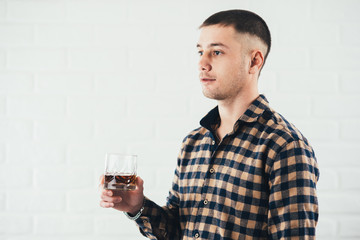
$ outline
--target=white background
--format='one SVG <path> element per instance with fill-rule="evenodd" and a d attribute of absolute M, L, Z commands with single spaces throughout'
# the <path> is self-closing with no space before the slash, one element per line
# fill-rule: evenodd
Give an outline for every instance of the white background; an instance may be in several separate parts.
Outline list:
<path fill-rule="evenodd" d="M 251 1 L 202 1 L 75 0 L 0 0 L 0 240 L 46 240 L 143 239 L 133 222 L 127 220 L 123 214 L 112 209 L 99 208 L 98 179 L 103 170 L 105 152 L 123 152 L 139 154 L 139 173 L 145 181 L 145 194 L 161 205 L 165 203 L 181 142 L 188 132 L 199 126 L 198 122 L 216 103 L 202 96 L 198 78 L 196 44 L 198 33 L 197 27 L 210 15 L 221 10 L 242 8 L 254 11 L 264 18 L 272 32 L 273 46 L 260 79 L 260 88 L 274 108 L 300 129 L 314 147 L 320 168 L 320 179 L 318 186 L 320 217 L 317 231 L 319 239 L 360 239 L 360 137 L 360 63 L 360 1 L 353 0 Z"/>

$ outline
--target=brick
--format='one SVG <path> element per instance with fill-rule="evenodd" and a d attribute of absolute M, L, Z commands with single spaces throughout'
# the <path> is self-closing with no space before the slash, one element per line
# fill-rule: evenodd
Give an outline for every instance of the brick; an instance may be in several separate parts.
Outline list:
<path fill-rule="evenodd" d="M 174 178 L 175 166 L 176 168 L 175 163 L 173 168 L 169 167 L 161 167 L 163 166 L 156 167 L 156 179 L 157 183 L 156 186 L 160 189 L 164 189 L 164 193 L 166 193 L 165 198 L 164 198 L 165 200 L 169 189 L 171 189 L 173 180 Z"/>
<path fill-rule="evenodd" d="M 6 1 L 4 0 L 0 0 L 0 21 L 5 21 L 6 17 Z"/>
<path fill-rule="evenodd" d="M 138 155 L 138 171 L 144 172 L 145 175 L 145 171 L 148 167 L 161 166 L 166 166 L 175 169 L 177 162 L 177 158 L 180 151 L 181 141 L 177 142 L 171 142 L 166 140 L 164 141 L 146 141 L 142 142 L 138 141 L 131 143 L 127 144 L 128 151 L 134 153 Z M 159 156 L 159 152 L 161 149 L 161 156 Z M 149 176 L 152 176 L 152 172 Z"/>
<path fill-rule="evenodd" d="M 72 235 L 79 234 L 92 234 L 94 227 L 94 223 L 92 218 L 87 216 L 72 215 L 46 215 L 36 216 L 35 221 L 35 233 L 38 234 L 65 235 L 74 234 Z"/>
<path fill-rule="evenodd" d="M 357 106 L 360 101 L 360 97 L 355 95 L 354 96 L 338 95 L 331 96 L 323 96 L 314 98 L 313 107 L 313 115 L 321 117 L 338 117 L 343 118 L 344 116 L 348 117 L 360 117 L 360 108 Z"/>
<path fill-rule="evenodd" d="M 189 76 L 188 74 L 176 74 L 175 76 L 173 72 L 165 71 L 161 71 L 157 73 L 156 74 L 156 91 L 160 93 L 171 93 L 175 96 L 179 96 L 179 99 L 183 98 L 184 94 L 189 92 L 189 90 L 191 91 L 193 85 L 198 83 L 197 78 L 195 81 L 193 76 Z"/>
<path fill-rule="evenodd" d="M 125 46 L 127 47 L 129 42 L 130 42 L 137 37 L 130 34 L 129 34 L 131 30 L 130 31 L 130 27 L 126 24 L 120 23 L 122 24 L 109 24 L 95 25 L 94 30 L 94 41 L 96 45 L 103 46 L 114 46 L 112 47 L 121 46 Z M 146 34 L 142 32 L 141 32 L 141 34 Z M 133 26 L 136 28 L 138 27 Z"/>
<path fill-rule="evenodd" d="M 35 133 L 34 133 L 36 141 L 48 141 L 50 140 L 57 143 L 70 143 L 82 141 L 86 141 L 92 137 L 94 133 L 94 127 L 93 123 L 86 120 L 63 120 L 37 120 L 35 123 Z"/>
<path fill-rule="evenodd" d="M 340 28 L 339 24 L 335 24 L 319 23 L 314 22 L 310 24 L 305 24 L 302 22 L 296 22 L 291 24 L 295 25 L 290 27 L 286 24 L 280 24 L 277 30 L 280 37 L 279 42 L 282 46 L 302 45 L 303 46 L 326 46 L 324 45 L 332 46 L 340 43 Z"/>
<path fill-rule="evenodd" d="M 188 63 L 188 57 L 186 52 L 170 51 L 162 51 L 157 48 L 152 48 L 139 46 L 135 48 L 128 48 L 129 60 L 129 69 L 133 71 L 139 70 L 150 73 L 155 72 L 161 71 L 163 69 L 173 69 L 175 65 L 177 69 L 187 69 Z M 153 57 L 156 56 L 156 59 Z"/>
<path fill-rule="evenodd" d="M 318 237 L 328 237 L 324 239 L 329 239 L 329 237 L 333 237 L 337 236 L 338 230 L 338 226 L 337 219 L 333 217 L 328 216 L 322 217 L 324 216 L 320 216 L 320 219 L 316 228 L 316 235 L 318 240 Z"/>
<path fill-rule="evenodd" d="M 8 24 L 0 24 L 0 45 L 12 46 L 17 45 L 29 45 L 33 44 L 34 40 L 34 28 L 32 25 L 26 24 L 28 25 L 22 24 L 12 24 L 6 23 Z"/>
<path fill-rule="evenodd" d="M 130 71 L 126 70 L 126 72 L 119 74 L 114 73 L 114 74 L 95 74 L 96 88 L 97 92 L 100 96 L 100 94 L 112 95 L 117 96 L 128 95 L 132 93 L 142 93 L 147 94 L 151 92 L 155 91 L 155 73 L 149 73 L 138 71 Z"/>
<path fill-rule="evenodd" d="M 357 24 L 345 24 L 341 26 L 341 43 L 347 46 L 352 45 L 359 46 L 360 44 L 360 30 Z M 360 7 L 360 4 L 357 5 Z M 360 21 L 360 18 L 359 19 Z"/>
<path fill-rule="evenodd" d="M 354 71 L 358 70 L 358 66 L 357 62 L 353 60 L 360 54 L 360 47 L 355 47 L 346 46 L 344 47 L 337 47 L 332 49 L 332 51 L 329 51 L 329 47 L 316 47 L 311 50 L 311 68 L 322 71 L 333 71 L 335 70 L 340 72 L 343 71 Z"/>
<path fill-rule="evenodd" d="M 359 200 L 360 196 L 357 191 L 346 191 L 346 192 L 339 190 L 335 192 L 321 192 L 319 189 L 318 194 L 319 206 L 321 206 L 321 209 L 322 213 L 330 214 L 359 214 L 360 212 L 360 204 Z"/>
<path fill-rule="evenodd" d="M 140 118 L 146 115 L 148 118 L 169 117 L 181 117 L 186 116 L 188 110 L 184 103 L 184 99 L 182 99 L 177 96 L 166 94 L 158 94 L 156 95 L 150 94 L 146 95 L 134 95 L 128 96 L 127 101 L 128 105 L 127 106 L 128 111 L 131 118 Z"/>
<path fill-rule="evenodd" d="M 14 142 L 14 141 L 18 142 L 20 138 L 23 141 L 29 140 L 32 138 L 33 134 L 33 126 L 32 122 L 27 120 L 9 119 L 0 119 L 0 142 Z"/>
<path fill-rule="evenodd" d="M 333 141 L 338 139 L 339 137 L 339 126 L 337 122 L 329 120 L 325 121 L 313 120 L 298 120 L 294 121 L 288 120 L 293 123 L 310 142 L 310 143 L 314 141 L 314 140 L 325 141 Z M 331 129 L 331 131 L 328 130 Z"/>
<path fill-rule="evenodd" d="M 95 217 L 95 232 L 96 234 L 107 235 L 112 235 L 123 236 L 123 234 L 134 235 L 139 236 L 139 231 L 135 223 L 126 218 L 127 217 L 123 214 L 119 214 L 120 212 L 116 214 L 118 215 L 110 216 L 105 216 Z M 108 211 L 110 210 L 115 211 L 112 209 L 103 209 L 104 211 Z"/>
<path fill-rule="evenodd" d="M 5 116 L 6 110 L 6 102 L 5 97 L 0 97 L 0 116 Z"/>
<path fill-rule="evenodd" d="M 200 89 L 199 89 L 197 94 L 193 95 L 189 97 L 189 115 L 192 116 L 192 122 L 191 129 L 195 129 L 195 128 L 200 126 L 199 122 L 207 113 L 217 105 L 217 101 L 204 97 Z"/>
<path fill-rule="evenodd" d="M 1 193 L 0 194 L 0 210 L 1 212 L 5 211 L 6 196 L 5 194 Z"/>
<path fill-rule="evenodd" d="M 93 170 L 87 167 L 75 167 L 69 168 L 61 166 L 57 166 L 56 170 L 52 167 L 40 167 L 35 169 L 34 176 L 36 186 L 42 189 L 53 189 L 51 190 L 57 189 L 64 190 L 84 188 L 90 188 L 94 187 Z"/>
<path fill-rule="evenodd" d="M 277 93 L 272 95 L 270 94 L 266 96 L 268 96 L 268 100 L 271 106 L 278 112 L 284 116 L 287 120 L 291 122 L 291 118 L 298 117 L 309 117 L 311 114 L 311 99 L 309 96 L 301 94 L 281 94 Z"/>
<path fill-rule="evenodd" d="M 56 70 L 61 70 L 65 69 L 66 63 L 66 54 L 64 49 L 40 48 L 35 49 L 31 48 L 17 48 L 8 50 L 7 63 L 7 67 L 12 70 L 28 70 L 32 71 L 36 70 L 40 71 L 45 70 L 43 71 Z"/>
<path fill-rule="evenodd" d="M 6 145 L 4 144 L 0 144 L 0 164 L 1 164 L 5 163 L 6 159 Z"/>
<path fill-rule="evenodd" d="M 0 234 L 12 234 L 10 235 L 17 234 L 28 234 L 32 232 L 32 225 L 33 223 L 31 217 L 27 216 L 24 216 L 24 214 L 10 214 L 12 215 L 5 214 L 1 214 L 0 221 Z"/>
<path fill-rule="evenodd" d="M 152 189 L 148 188 L 146 188 L 145 187 L 144 192 L 147 197 L 161 206 L 165 206 L 169 191 L 170 188 L 166 187 L 166 188 L 153 187 Z"/>
<path fill-rule="evenodd" d="M 345 166 L 360 166 L 360 157 L 358 153 L 358 147 L 359 147 L 358 143 L 353 143 L 339 142 L 329 143 L 323 142 L 320 144 L 314 146 L 316 156 L 322 167 L 329 167 L 336 168 L 339 166 L 339 162 Z"/>
<path fill-rule="evenodd" d="M 68 109 L 67 114 L 71 117 L 75 118 L 98 119 L 123 119 L 126 112 L 125 106 L 125 102 L 124 97 L 120 96 L 119 97 L 97 96 L 75 96 L 73 97 L 68 97 Z"/>
<path fill-rule="evenodd" d="M 125 148 L 124 144 L 117 142 L 119 141 L 109 142 L 97 141 L 91 142 L 87 142 L 81 141 L 83 142 L 79 142 L 68 144 L 67 155 L 68 162 L 73 166 L 83 165 L 85 164 L 88 166 L 93 166 L 97 169 L 103 170 L 104 164 L 105 154 L 108 152 L 118 152 L 125 153 Z"/>
<path fill-rule="evenodd" d="M 276 73 L 269 70 L 269 72 L 266 67 L 264 67 L 258 80 L 258 86 L 259 92 L 265 94 L 266 97 L 268 93 L 276 93 L 278 90 L 278 82 Z"/>
<path fill-rule="evenodd" d="M 41 142 L 37 141 L 35 142 L 31 142 L 27 141 L 27 142 L 12 143 L 8 144 L 7 158 L 10 163 L 15 166 L 17 165 L 38 166 L 52 166 L 61 164 L 65 164 L 66 154 L 66 148 L 64 144 L 58 144 L 50 142 Z"/>
<path fill-rule="evenodd" d="M 358 140 L 359 133 L 360 135 L 360 130 L 358 126 L 359 124 L 359 120 L 348 120 L 343 122 L 342 122 L 340 126 L 341 134 L 342 139 L 356 141 Z"/>
<path fill-rule="evenodd" d="M 156 24 L 154 30 L 155 34 L 155 38 L 154 40 L 156 48 L 161 49 L 171 49 L 175 45 L 184 46 L 182 47 L 190 52 L 188 53 L 193 53 L 196 60 L 198 60 L 198 52 L 195 46 L 198 40 L 198 35 L 199 31 L 197 28 L 197 23 L 191 25 L 182 23 L 174 23 L 170 29 L 168 25 L 160 24 Z M 132 46 L 134 45 L 129 45 Z"/>
<path fill-rule="evenodd" d="M 57 1 L 35 0 L 24 1 L 22 0 L 13 0 L 8 2 L 7 3 L 7 19 L 13 22 L 61 22 L 65 20 L 66 13 L 65 8 L 65 1 Z"/>
<path fill-rule="evenodd" d="M 87 24 L 78 24 L 68 23 L 66 24 L 43 24 L 37 25 L 36 30 L 36 43 L 47 46 L 47 45 L 54 46 L 79 46 L 94 45 L 94 26 Z"/>
<path fill-rule="evenodd" d="M 0 73 L 0 93 L 11 94 L 16 94 L 29 93 L 33 91 L 34 89 L 34 79 L 32 75 L 31 74 L 21 73 Z"/>
<path fill-rule="evenodd" d="M 300 71 L 304 71 L 310 69 L 310 58 L 311 60 L 309 48 L 302 47 L 304 48 L 299 47 L 295 48 L 296 47 L 280 47 L 277 49 L 273 49 L 272 53 L 270 54 L 266 64 L 268 69 L 277 70 L 290 69 L 293 71 L 295 70 Z M 288 59 L 288 56 L 297 56 L 296 58 L 292 58 L 292 60 L 290 61 L 284 61 L 284 59 Z"/>
<path fill-rule="evenodd" d="M 59 213 L 65 211 L 66 202 L 64 193 L 60 193 L 56 191 L 50 190 L 40 192 L 35 190 L 24 190 L 20 191 L 16 190 L 10 190 L 7 195 L 7 211 L 14 213 Z M 26 201 L 24 201 L 24 196 L 26 196 Z"/>
<path fill-rule="evenodd" d="M 293 74 L 293 72 L 287 72 L 289 73 L 284 72 L 280 73 L 278 79 L 278 90 L 283 93 L 300 93 L 304 94 L 319 93 L 334 93 L 338 92 L 338 78 L 337 74 L 325 72 L 317 72 L 311 71 L 313 72 L 304 72 Z"/>
<path fill-rule="evenodd" d="M 139 46 L 142 46 L 150 48 L 154 47 L 158 34 L 162 34 L 155 29 L 156 26 L 147 24 L 144 22 L 141 24 L 131 23 L 126 26 L 121 28 L 123 34 L 121 35 L 127 35 L 122 37 L 125 39 L 121 40 L 122 43 L 126 38 L 127 42 L 126 45 L 127 46 L 131 49 L 135 48 Z M 110 40 L 105 40 L 100 34 L 100 40 L 109 41 L 113 42 Z M 146 36 L 146 41 L 144 41 L 144 36 Z M 163 35 L 165 34 L 164 32 Z"/>
<path fill-rule="evenodd" d="M 313 1 L 311 7 L 311 19 L 316 21 L 327 22 L 336 22 L 334 23 L 343 22 L 357 22 L 360 20 L 356 10 L 360 7 L 358 0 L 347 0 L 339 2 L 340 1 L 331 1 L 321 0 L 319 1 Z M 326 6 L 326 11 L 324 11 L 324 6 Z"/>
<path fill-rule="evenodd" d="M 184 7 L 184 3 L 163 1 L 142 2 L 140 9 L 137 2 L 130 1 L 128 11 L 128 21 L 132 23 L 141 24 L 152 25 L 164 24 L 164 19 L 166 19 L 166 24 L 171 25 L 169 24 L 182 23 L 187 22 L 187 19 L 189 19 L 188 8 Z M 153 6 L 162 6 L 157 8 Z M 167 10 L 171 8 L 171 11 Z M 148 10 L 151 9 L 151 11 Z"/>
<path fill-rule="evenodd" d="M 96 70 L 101 71 L 110 71 L 115 72 L 122 68 L 126 68 L 128 62 L 127 55 L 127 49 L 115 49 L 93 48 L 88 49 L 82 48 L 73 48 L 69 50 L 69 68 L 72 70 L 81 70 L 92 71 Z"/>
<path fill-rule="evenodd" d="M 341 91 L 345 93 L 360 93 L 360 83 L 358 80 L 360 77 L 360 72 L 346 72 L 348 73 L 344 73 L 341 77 L 340 86 Z"/>
<path fill-rule="evenodd" d="M 360 170 L 360 166 L 359 168 L 343 169 L 339 170 L 340 176 L 340 187 L 341 189 L 352 190 L 358 190 L 360 189 L 359 182 Z"/>
<path fill-rule="evenodd" d="M 108 0 L 102 1 L 91 0 L 89 1 L 78 0 L 74 0 L 67 3 L 67 19 L 69 22 L 82 23 L 120 23 L 126 21 L 127 15 L 127 2 L 125 1 Z"/>
<path fill-rule="evenodd" d="M 197 126 L 192 126 L 191 124 L 187 123 L 187 118 L 183 117 L 184 118 L 163 118 L 156 121 L 156 136 L 159 140 L 161 142 L 167 142 L 165 141 L 176 142 L 181 143 L 185 136 L 192 130 Z M 177 126 L 175 130 L 173 126 Z M 171 131 L 168 130 L 171 129 Z"/>
<path fill-rule="evenodd" d="M 0 169 L 0 189 L 4 188 L 5 189 L 26 189 L 32 186 L 32 181 L 33 183 L 32 176 L 33 178 L 32 170 L 31 168 L 19 166 L 14 166 L 2 165 Z"/>
<path fill-rule="evenodd" d="M 44 93 L 62 94 L 66 95 L 71 94 L 88 94 L 94 92 L 94 81 L 92 75 L 85 73 L 38 73 L 37 76 L 37 91 Z"/>
<path fill-rule="evenodd" d="M 123 144 L 128 143 L 131 141 L 147 140 L 151 139 L 154 135 L 154 131 L 151 124 L 144 125 L 142 120 L 138 120 L 134 117 L 133 120 L 113 121 L 106 120 L 97 121 L 96 126 L 95 138 L 99 141 L 105 141 L 110 142 L 115 141 Z"/>
<path fill-rule="evenodd" d="M 317 188 L 323 191 L 326 190 L 330 190 L 335 191 L 339 189 L 339 173 L 335 170 L 330 168 L 320 167 L 320 179 L 318 183 Z"/>
<path fill-rule="evenodd" d="M 65 116 L 66 105 L 66 101 L 64 97 L 52 96 L 28 95 L 29 96 L 9 97 L 7 99 L 7 114 L 12 117 L 29 118 L 57 118 Z"/>
<path fill-rule="evenodd" d="M 281 12 L 281 14 L 275 14 L 271 11 L 264 11 L 264 9 L 270 9 L 274 6 L 272 2 L 266 1 L 262 1 L 258 3 L 257 2 L 249 1 L 249 8 L 257 13 L 264 18 L 265 22 L 271 22 L 279 24 L 284 23 L 284 19 L 287 19 L 286 23 L 303 22 L 309 19 L 310 13 L 311 1 L 307 0 L 301 3 L 295 0 L 291 0 L 289 1 L 285 0 L 281 0 L 276 2 L 277 11 Z"/>
<path fill-rule="evenodd" d="M 6 64 L 6 58 L 5 51 L 1 51 L 0 49 L 0 69 L 4 69 Z"/>
<path fill-rule="evenodd" d="M 85 213 L 100 212 L 101 208 L 99 208 L 100 196 L 100 192 L 98 191 L 94 191 L 94 189 L 90 190 L 92 191 L 87 190 L 73 191 L 69 191 L 67 194 L 68 206 L 68 210 L 72 213 Z"/>
<path fill-rule="evenodd" d="M 358 216 L 345 216 L 347 217 L 342 217 L 339 222 L 340 222 L 339 231 L 339 235 L 342 237 L 356 237 L 357 240 L 360 236 L 359 226 L 360 222 L 360 217 Z"/>

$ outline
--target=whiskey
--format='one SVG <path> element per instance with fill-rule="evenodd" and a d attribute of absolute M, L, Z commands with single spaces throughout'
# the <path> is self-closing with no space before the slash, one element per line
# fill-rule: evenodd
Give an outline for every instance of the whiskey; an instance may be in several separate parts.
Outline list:
<path fill-rule="evenodd" d="M 135 190 L 136 186 L 136 175 L 105 175 L 104 187 L 105 189 L 114 190 Z"/>

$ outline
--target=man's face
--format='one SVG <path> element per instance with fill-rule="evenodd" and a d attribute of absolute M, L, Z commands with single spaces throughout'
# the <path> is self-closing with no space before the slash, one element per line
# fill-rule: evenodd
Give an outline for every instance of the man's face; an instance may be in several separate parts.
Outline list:
<path fill-rule="evenodd" d="M 206 97 L 217 100 L 224 100 L 234 98 L 246 90 L 246 88 L 250 81 L 248 76 L 249 58 L 246 53 L 247 49 L 244 45 L 245 41 L 241 41 L 243 35 L 236 32 L 232 26 L 228 26 L 212 25 L 213 26 L 202 27 L 197 47 L 200 55 L 199 64 L 199 77 L 201 82 L 203 93 Z"/>

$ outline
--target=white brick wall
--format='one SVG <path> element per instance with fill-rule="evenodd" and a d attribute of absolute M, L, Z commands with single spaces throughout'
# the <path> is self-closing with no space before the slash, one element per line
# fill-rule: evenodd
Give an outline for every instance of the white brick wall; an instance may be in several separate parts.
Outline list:
<path fill-rule="evenodd" d="M 360 80 L 359 62 L 360 48 L 360 2 L 356 0 L 329 0 L 223 1 L 207 0 L 191 1 L 91 0 L 0 0 L 0 240 L 53 240 L 143 239 L 133 223 L 127 220 L 121 213 L 99 207 L 98 179 L 103 170 L 105 152 L 126 152 L 139 154 L 139 173 L 145 181 L 145 194 L 160 204 L 164 204 L 171 182 L 181 141 L 189 131 L 197 127 L 199 119 L 216 103 L 203 97 L 197 79 L 197 58 L 195 46 L 198 32 L 197 28 L 206 17 L 217 11 L 234 8 L 243 8 L 255 11 L 267 21 L 273 36 L 273 47 L 260 79 L 260 88 L 270 101 L 271 105 L 296 125 L 308 137 L 316 152 L 321 172 L 318 188 L 320 211 L 318 234 L 319 240 L 338 239 L 352 240 L 360 238 L 360 185 L 357 178 L 360 174 L 360 159 L 358 151 L 360 144 Z"/>

